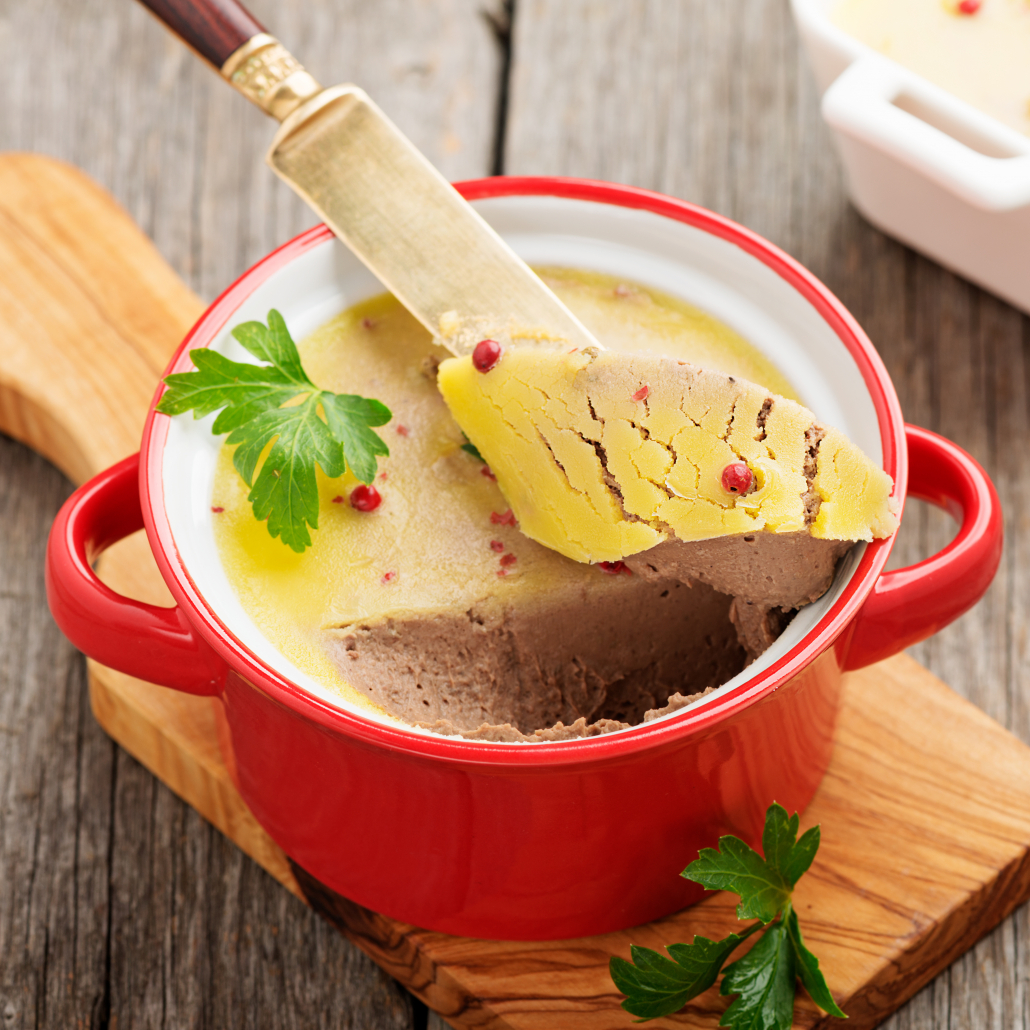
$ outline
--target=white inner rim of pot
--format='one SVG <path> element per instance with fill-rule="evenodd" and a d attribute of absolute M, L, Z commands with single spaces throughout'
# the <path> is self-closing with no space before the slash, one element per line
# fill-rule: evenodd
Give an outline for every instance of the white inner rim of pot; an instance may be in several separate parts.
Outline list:
<path fill-rule="evenodd" d="M 823 421 L 840 428 L 875 461 L 883 458 L 876 411 L 854 358 L 813 306 L 765 264 L 732 243 L 650 212 L 561 197 L 495 197 L 473 205 L 527 263 L 603 272 L 661 290 L 706 311 L 738 332 L 782 369 L 806 405 Z M 162 466 L 166 510 L 179 556 L 203 597 L 230 630 L 257 658 L 314 696 L 362 717 L 424 735 L 436 735 L 352 704 L 298 668 L 271 644 L 243 609 L 223 569 L 215 540 L 210 508 L 217 455 L 225 438 L 212 436 L 213 415 L 197 421 L 187 414 L 171 420 Z M 382 286 L 339 241 L 329 239 L 272 275 L 243 302 L 211 345 L 238 362 L 255 360 L 229 334 L 234 325 L 250 320 L 265 320 L 270 307 L 281 311 L 295 339 L 303 339 L 346 308 L 384 291 Z M 755 677 L 799 643 L 836 601 L 856 567 L 865 545 L 859 545 L 841 562 L 832 588 L 818 601 L 802 609 L 769 651 L 720 688 L 689 707 L 695 709 L 710 703 L 731 687 Z"/>

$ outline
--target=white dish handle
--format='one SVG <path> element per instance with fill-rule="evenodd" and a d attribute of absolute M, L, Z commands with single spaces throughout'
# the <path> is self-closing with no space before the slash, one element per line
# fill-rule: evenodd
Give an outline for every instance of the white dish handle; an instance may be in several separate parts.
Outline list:
<path fill-rule="evenodd" d="M 998 213 L 1030 205 L 1030 139 L 985 115 L 972 106 L 887 59 L 870 54 L 851 64 L 824 93 L 822 115 L 832 128 L 885 153 L 916 170 L 977 208 Z"/>

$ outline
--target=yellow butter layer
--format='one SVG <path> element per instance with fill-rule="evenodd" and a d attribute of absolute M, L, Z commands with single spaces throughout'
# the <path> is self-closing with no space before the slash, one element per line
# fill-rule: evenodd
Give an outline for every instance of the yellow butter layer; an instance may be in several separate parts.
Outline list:
<path fill-rule="evenodd" d="M 525 535 L 579 562 L 613 561 L 648 548 L 673 535 L 685 541 L 760 531 L 786 533 L 809 529 L 813 536 L 846 540 L 867 540 L 892 534 L 898 525 L 891 501 L 892 480 L 838 431 L 820 426 L 810 411 L 747 380 L 656 355 L 597 354 L 510 348 L 490 372 L 477 372 L 469 357 L 449 359 L 439 369 L 438 384 L 451 413 L 490 466 Z M 730 494 L 721 485 L 725 466 L 743 459 L 752 471 L 756 488 L 745 495 Z"/>
<path fill-rule="evenodd" d="M 269 535 L 266 526 L 254 518 L 245 486 L 232 465 L 232 447 L 221 449 L 212 498 L 215 537 L 224 570 L 241 605 L 267 639 L 301 669 L 353 704 L 376 707 L 349 684 L 325 654 L 322 635 L 327 626 L 432 616 L 437 611 L 465 611 L 488 602 L 514 606 L 574 584 L 588 603 L 609 604 L 615 579 L 536 544 L 507 523 L 494 521 L 509 505 L 480 462 L 461 447 L 466 441 L 437 389 L 433 365 L 448 356 L 398 302 L 385 294 L 346 310 L 298 344 L 304 366 L 313 381 L 325 389 L 377 398 L 391 409 L 394 419 L 380 431 L 391 452 L 380 464 L 376 482 L 383 504 L 372 514 L 357 512 L 345 501 L 356 484 L 352 474 L 334 481 L 317 474 L 321 508 L 310 549 L 299 555 Z M 781 372 L 753 346 L 712 317 L 660 292 L 594 273 L 542 268 L 543 279 L 610 350 L 664 354 L 763 383 L 775 392 L 791 395 L 791 386 Z M 515 564 L 500 565 L 506 555 L 515 555 Z"/>

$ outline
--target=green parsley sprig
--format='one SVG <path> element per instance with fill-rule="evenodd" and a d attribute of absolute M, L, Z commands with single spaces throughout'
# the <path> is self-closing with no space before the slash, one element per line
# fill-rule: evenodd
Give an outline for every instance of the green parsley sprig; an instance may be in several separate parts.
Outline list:
<path fill-rule="evenodd" d="M 846 1018 L 830 994 L 816 957 L 805 947 L 792 903 L 792 891 L 815 857 L 821 837 L 818 825 L 797 838 L 799 815 L 788 816 L 784 808 L 774 802 L 767 810 L 763 838 L 764 857 L 738 838 L 729 834 L 719 839 L 719 850 L 706 848 L 680 875 L 709 889 L 730 891 L 739 895 L 738 918 L 760 920 L 742 933 L 732 933 L 718 942 L 696 935 L 691 944 L 669 944 L 670 959 L 651 949 L 631 945 L 632 963 L 616 956 L 610 959 L 610 974 L 617 988 L 627 996 L 621 1007 L 643 1021 L 671 1014 L 712 986 L 722 971 L 721 995 L 738 995 L 723 1014 L 719 1025 L 734 1030 L 791 1030 L 797 978 L 820 1008 L 834 1016 Z M 743 940 L 760 930 L 762 935 L 746 955 L 725 967 L 724 963 Z"/>
<path fill-rule="evenodd" d="M 240 324 L 231 333 L 253 356 L 268 364 L 238 363 L 206 347 L 189 352 L 197 371 L 169 375 L 164 380 L 168 387 L 156 409 L 171 416 L 192 410 L 196 419 L 221 410 L 212 427 L 213 434 L 229 433 L 227 443 L 236 445 L 233 464 L 250 489 L 248 497 L 257 520 L 267 520 L 268 532 L 299 553 L 311 544 L 308 528 L 317 529 L 319 502 L 315 469 L 317 464 L 329 478 L 341 476 L 348 466 L 360 482 L 371 483 L 375 477 L 378 457 L 390 454 L 386 443 L 370 428 L 386 424 L 392 416 L 388 408 L 377 400 L 320 390 L 305 373 L 295 344 L 279 311 L 270 310 L 267 326 L 256 321 Z M 270 443 L 271 448 L 255 477 L 261 456 Z"/>

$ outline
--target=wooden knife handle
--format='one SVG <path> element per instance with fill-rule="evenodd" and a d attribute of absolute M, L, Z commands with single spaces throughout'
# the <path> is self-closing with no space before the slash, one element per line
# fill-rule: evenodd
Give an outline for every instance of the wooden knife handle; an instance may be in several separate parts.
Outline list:
<path fill-rule="evenodd" d="M 265 31 L 261 24 L 236 0 L 139 0 L 147 8 L 186 43 L 217 69 L 221 69 L 230 55 L 254 36 Z"/>

